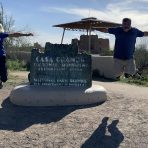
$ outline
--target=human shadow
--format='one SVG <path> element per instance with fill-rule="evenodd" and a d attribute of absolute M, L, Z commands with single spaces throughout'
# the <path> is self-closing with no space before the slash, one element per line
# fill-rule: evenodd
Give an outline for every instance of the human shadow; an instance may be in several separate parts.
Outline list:
<path fill-rule="evenodd" d="M 60 120 L 65 117 L 65 116 L 78 109 L 84 108 L 88 108 L 96 106 L 101 104 L 102 103 L 98 104 L 99 103 L 88 105 L 70 106 L 52 107 L 24 107 L 15 105 L 11 103 L 9 98 L 7 98 L 1 103 L 2 108 L 0 108 L 0 130 L 12 130 L 16 132 L 17 132 L 21 131 L 34 124 L 39 124 L 37 123 L 43 124 L 47 124 L 52 122 L 56 122 Z"/>
<path fill-rule="evenodd" d="M 121 133 L 117 127 L 117 125 L 119 121 L 120 120 L 113 120 L 111 124 L 107 126 L 107 122 L 109 118 L 108 117 L 104 117 L 102 120 L 102 122 L 99 126 L 94 132 L 89 139 L 85 141 L 85 143 L 80 147 L 83 148 L 118 148 L 120 144 L 124 139 L 124 137 L 122 133 Z M 106 128 L 108 128 L 108 133 L 109 131 L 110 135 L 105 135 L 106 131 Z"/>

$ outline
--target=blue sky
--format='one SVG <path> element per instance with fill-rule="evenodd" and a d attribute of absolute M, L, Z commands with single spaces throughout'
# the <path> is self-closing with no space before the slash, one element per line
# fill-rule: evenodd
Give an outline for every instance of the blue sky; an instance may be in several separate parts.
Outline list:
<path fill-rule="evenodd" d="M 148 31 L 148 0 L 90 0 L 1 0 L 6 14 L 13 17 L 15 24 L 14 29 L 19 31 L 24 29 L 25 27 L 27 31 L 35 32 L 35 36 L 31 38 L 32 42 L 38 42 L 44 46 L 45 42 L 60 43 L 63 30 L 59 28 L 52 27 L 53 25 L 58 24 L 76 21 L 88 17 L 95 17 L 102 20 L 116 22 L 121 23 L 123 17 L 130 17 L 132 20 L 132 26 L 138 28 L 143 31 Z M 66 30 L 64 39 L 64 43 L 70 43 L 72 38 L 79 38 L 80 34 L 85 34 L 85 32 L 67 31 Z M 92 34 L 96 34 L 100 37 L 105 38 L 109 38 L 111 47 L 113 47 L 114 41 L 114 36 L 107 34 L 99 32 L 95 32 Z M 141 38 L 138 42 L 145 42 L 145 38 Z"/>

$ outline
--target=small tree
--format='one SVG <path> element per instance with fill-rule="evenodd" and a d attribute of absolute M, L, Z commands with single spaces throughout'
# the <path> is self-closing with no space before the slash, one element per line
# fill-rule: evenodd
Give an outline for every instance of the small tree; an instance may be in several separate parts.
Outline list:
<path fill-rule="evenodd" d="M 5 13 L 2 3 L 0 3 L 0 22 L 3 26 L 5 31 L 8 32 L 17 32 L 17 31 L 15 31 L 13 27 L 15 22 L 12 16 L 9 16 Z M 31 45 L 29 41 L 24 37 L 20 37 L 22 38 L 8 38 L 5 42 L 5 48 L 8 49 L 14 47 L 12 48 L 18 49 L 23 46 L 24 48 L 24 46 L 26 47 L 30 47 Z M 18 32 L 20 32 L 27 30 L 25 28 L 21 31 Z"/>
<path fill-rule="evenodd" d="M 5 31 L 7 32 L 11 32 L 15 31 L 13 30 L 14 22 L 15 22 L 12 16 L 10 16 L 6 15 L 3 7 L 2 3 L 0 3 L 0 22 L 3 26 Z M 14 39 L 10 38 L 5 41 L 5 45 L 6 49 L 10 46 L 13 45 L 13 40 Z"/>

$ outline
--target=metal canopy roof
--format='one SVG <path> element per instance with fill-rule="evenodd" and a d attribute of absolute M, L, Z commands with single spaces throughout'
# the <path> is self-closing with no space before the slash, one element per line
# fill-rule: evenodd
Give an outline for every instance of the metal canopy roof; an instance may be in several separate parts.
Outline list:
<path fill-rule="evenodd" d="M 73 22 L 62 24 L 55 25 L 52 27 L 59 27 L 63 28 L 67 30 L 90 30 L 91 28 L 91 31 L 98 30 L 97 28 L 102 28 L 117 27 L 122 25 L 117 23 L 111 22 L 100 20 L 96 19 L 98 18 L 91 17 L 89 18 L 80 19 L 82 20 L 80 21 Z"/>
<path fill-rule="evenodd" d="M 117 23 L 100 20 L 97 20 L 99 19 L 92 17 L 88 17 L 90 18 L 85 18 L 80 20 L 80 21 L 73 22 L 62 24 L 55 25 L 52 27 L 59 27 L 63 28 L 63 32 L 61 42 L 61 44 L 63 44 L 63 40 L 65 32 L 65 30 L 71 30 L 76 31 L 74 30 L 78 31 L 76 30 L 81 31 L 87 31 L 87 35 L 89 36 L 89 51 L 90 53 L 91 41 L 91 31 L 99 31 L 99 28 L 102 28 L 117 27 L 122 25 Z"/>

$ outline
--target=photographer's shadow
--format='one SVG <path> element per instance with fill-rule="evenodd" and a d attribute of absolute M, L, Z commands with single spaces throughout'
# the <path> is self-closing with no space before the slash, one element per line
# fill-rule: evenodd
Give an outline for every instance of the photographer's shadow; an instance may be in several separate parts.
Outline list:
<path fill-rule="evenodd" d="M 117 127 L 117 125 L 119 121 L 120 120 L 113 120 L 111 124 L 107 126 L 108 117 L 104 117 L 102 120 L 102 122 L 99 126 L 94 132 L 89 139 L 85 141 L 85 143 L 80 147 L 83 148 L 118 148 L 120 144 L 124 139 L 124 137 L 122 133 L 121 133 Z M 109 131 L 110 135 L 104 135 L 106 134 L 106 130 L 108 127 L 108 133 Z"/>
<path fill-rule="evenodd" d="M 1 104 L 2 108 L 0 108 L 0 130 L 12 130 L 16 132 L 22 131 L 31 126 L 34 124 L 48 124 L 52 122 L 57 122 L 72 112 L 78 109 L 84 108 L 91 107 L 98 105 L 98 104 L 87 105 L 75 106 L 70 106 L 52 107 L 27 107 L 17 106 L 11 103 L 9 99 L 10 98 L 6 98 Z"/>

